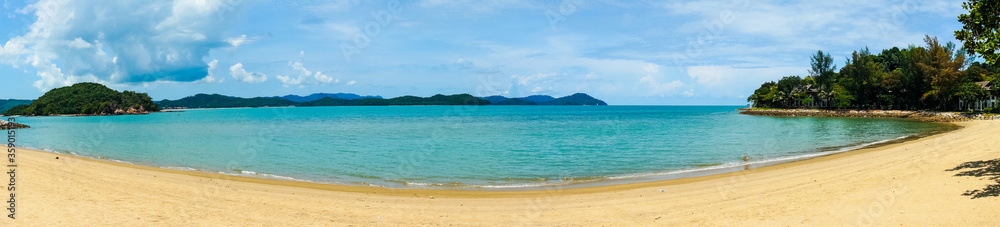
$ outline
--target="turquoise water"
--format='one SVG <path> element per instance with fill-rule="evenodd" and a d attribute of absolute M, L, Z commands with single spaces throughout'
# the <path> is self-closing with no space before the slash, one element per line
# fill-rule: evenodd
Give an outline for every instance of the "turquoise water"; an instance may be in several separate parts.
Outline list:
<path fill-rule="evenodd" d="M 33 128 L 18 131 L 18 145 L 152 166 L 339 184 L 356 184 L 395 187 L 494 188 L 554 185 L 664 174 L 715 166 L 739 165 L 745 156 L 754 162 L 813 156 L 945 129 L 945 125 L 890 119 L 834 118 L 781 118 L 738 115 L 734 106 L 392 106 L 386 107 L 318 107 L 191 110 L 128 116 L 73 117 L 23 117 L 16 120 Z"/>

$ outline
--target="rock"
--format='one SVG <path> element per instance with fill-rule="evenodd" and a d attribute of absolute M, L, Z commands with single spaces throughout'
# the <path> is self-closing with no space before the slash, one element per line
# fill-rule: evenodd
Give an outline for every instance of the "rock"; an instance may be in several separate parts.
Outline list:
<path fill-rule="evenodd" d="M 10 122 L 2 120 L 0 120 L 0 130 L 18 129 L 23 128 L 29 128 L 31 127 L 23 124 L 22 124 Z"/>
<path fill-rule="evenodd" d="M 818 117 L 853 117 L 876 118 L 903 118 L 929 122 L 949 122 L 964 121 L 978 119 L 1000 119 L 1000 115 L 967 114 L 950 112 L 916 111 L 894 110 L 832 110 L 800 109 L 766 109 L 744 108 L 739 110 L 740 114 L 760 116 L 795 116 Z"/>

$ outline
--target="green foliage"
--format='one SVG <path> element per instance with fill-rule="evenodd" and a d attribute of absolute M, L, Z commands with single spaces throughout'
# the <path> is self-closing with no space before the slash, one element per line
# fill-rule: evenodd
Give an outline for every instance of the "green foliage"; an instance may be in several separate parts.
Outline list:
<path fill-rule="evenodd" d="M 962 14 L 958 16 L 958 21 L 963 24 L 963 28 L 955 33 L 956 39 L 964 42 L 965 50 L 972 54 L 978 54 L 985 58 L 986 62 L 996 64 L 1000 60 L 998 54 L 998 49 L 1000 49 L 1000 22 L 1000 0 L 968 0 L 962 4 L 963 8 L 970 12 L 967 14 Z"/>
<path fill-rule="evenodd" d="M 969 101 L 975 101 L 982 100 L 987 98 L 989 94 L 987 90 L 983 89 L 982 87 L 977 84 L 973 82 L 967 82 L 962 84 L 958 87 L 957 91 L 953 96 L 962 100 Z"/>
<path fill-rule="evenodd" d="M 811 56 L 812 66 L 811 74 L 819 74 L 802 79 L 795 76 L 783 78 L 776 83 L 772 81 L 763 84 L 746 100 L 759 108 L 797 108 L 813 105 L 823 108 L 888 109 L 898 109 L 917 110 L 924 109 L 957 110 L 962 111 L 964 107 L 976 106 L 973 102 L 984 100 L 991 95 L 1000 97 L 1000 68 L 996 64 L 968 63 L 962 50 L 953 43 L 941 45 L 936 38 L 925 36 L 926 47 L 911 45 L 905 48 L 892 47 L 874 56 L 867 48 L 853 52 L 839 72 L 822 70 L 830 63 L 822 62 L 829 58 L 821 52 Z M 991 90 L 984 90 L 980 83 L 985 81 L 993 81 Z M 827 74 L 828 78 L 824 78 L 821 74 Z M 827 80 L 829 84 L 821 85 Z"/>
<path fill-rule="evenodd" d="M 97 83 L 79 83 L 71 86 L 58 88 L 49 91 L 26 107 L 19 106 L 5 112 L 4 115 L 44 116 L 53 115 L 80 114 L 92 115 L 113 114 L 118 110 L 126 111 L 132 108 L 139 111 L 159 111 L 158 105 L 152 102 L 151 98 L 146 93 L 138 93 L 130 91 L 118 92 Z"/>
<path fill-rule="evenodd" d="M 605 102 L 594 98 L 586 94 L 581 93 L 578 93 L 565 97 L 555 99 L 544 103 L 539 104 L 546 105 L 608 105 Z"/>
<path fill-rule="evenodd" d="M 841 76 L 837 84 L 849 90 L 856 101 L 852 103 L 857 106 L 866 107 L 874 107 L 879 105 L 877 96 L 880 94 L 881 81 L 886 74 L 883 70 L 879 63 L 876 63 L 876 57 L 870 54 L 867 48 L 859 52 L 855 51 L 840 72 Z"/>
<path fill-rule="evenodd" d="M 924 94 L 924 99 L 934 98 L 940 101 L 947 106 L 947 102 L 953 98 L 955 89 L 958 87 L 959 77 L 962 73 L 958 70 L 964 65 L 964 56 L 958 56 L 954 59 L 951 51 L 941 46 L 936 39 L 926 35 L 925 40 L 927 44 L 929 63 L 918 63 L 919 69 L 925 74 L 932 89 Z M 945 105 L 940 108 L 946 108 Z"/>
<path fill-rule="evenodd" d="M 821 88 L 828 88 L 831 84 L 835 83 L 834 79 L 835 75 L 836 66 L 833 62 L 833 58 L 828 54 L 824 54 L 820 49 L 817 54 L 810 57 L 811 62 L 810 77 L 814 78 L 816 82 L 810 84 L 814 84 Z"/>
<path fill-rule="evenodd" d="M 280 98 L 264 98 L 260 97 L 256 98 L 245 98 L 233 97 L 216 94 L 209 95 L 207 94 L 198 94 L 193 96 L 188 97 L 177 100 L 164 100 L 159 102 L 159 105 L 165 108 L 223 108 L 246 107 L 288 106 L 292 106 L 298 103 Z"/>
<path fill-rule="evenodd" d="M 851 107 L 853 102 L 855 98 L 845 87 L 838 84 L 833 86 L 832 93 L 832 104 L 835 108 L 842 109 Z"/>
<path fill-rule="evenodd" d="M 31 100 L 23 100 L 10 99 L 6 100 L 0 100 L 0 113 L 4 112 L 16 106 L 23 105 L 28 105 L 33 101 Z"/>

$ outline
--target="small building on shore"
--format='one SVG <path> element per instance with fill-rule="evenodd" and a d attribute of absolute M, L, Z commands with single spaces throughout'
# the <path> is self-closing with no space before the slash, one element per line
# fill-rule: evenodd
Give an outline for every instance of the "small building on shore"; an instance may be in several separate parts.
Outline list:
<path fill-rule="evenodd" d="M 980 82 L 976 82 L 977 85 L 988 93 L 985 99 L 979 100 L 969 100 L 971 101 L 964 100 L 960 100 L 960 104 L 962 108 L 966 109 L 970 109 L 976 111 L 983 111 L 987 108 L 997 109 L 997 101 L 998 97 L 991 91 L 997 86 L 991 81 L 982 81 Z"/>

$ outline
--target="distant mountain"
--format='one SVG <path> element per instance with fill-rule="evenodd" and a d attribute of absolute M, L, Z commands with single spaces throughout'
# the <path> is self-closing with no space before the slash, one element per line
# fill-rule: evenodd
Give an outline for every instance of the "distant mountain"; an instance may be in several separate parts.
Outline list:
<path fill-rule="evenodd" d="M 504 101 L 505 101 L 511 98 L 509 98 L 502 96 L 490 96 L 486 97 L 481 97 L 486 100 L 487 100 L 492 104 L 497 104 Z"/>
<path fill-rule="evenodd" d="M 482 97 L 495 105 L 606 105 L 608 104 L 583 93 L 578 93 L 573 95 L 560 98 L 556 98 L 545 95 L 536 95 L 520 98 L 509 98 L 502 96 L 496 96 Z"/>
<path fill-rule="evenodd" d="M 296 95 L 288 95 L 280 97 L 276 96 L 273 98 L 280 98 L 288 100 L 295 102 L 308 102 L 315 101 L 320 99 L 329 97 L 330 98 L 336 99 L 351 100 L 369 98 L 375 98 L 382 99 L 382 96 L 361 96 L 356 94 L 346 93 L 337 93 L 333 94 L 327 93 L 316 93 L 304 97 Z"/>
<path fill-rule="evenodd" d="M 493 104 L 496 105 L 538 105 L 538 103 L 525 100 L 517 98 L 512 98 L 496 103 Z"/>
<path fill-rule="evenodd" d="M 374 98 L 369 98 L 349 100 L 342 99 L 324 98 L 315 101 L 299 103 L 299 106 L 394 106 L 417 105 L 490 105 L 489 101 L 484 99 L 475 97 L 467 94 L 450 95 L 449 96 L 439 94 L 434 96 L 426 98 L 411 96 L 404 96 L 390 99 Z"/>
<path fill-rule="evenodd" d="M 280 98 L 267 98 L 263 97 L 251 98 L 247 98 L 233 97 L 216 94 L 209 95 L 207 94 L 199 94 L 187 97 L 177 100 L 163 100 L 159 102 L 160 108 L 223 108 L 246 107 L 290 106 L 298 104 L 299 103 Z"/>
<path fill-rule="evenodd" d="M 551 96 L 545 95 L 533 95 L 528 97 L 520 98 L 520 99 L 541 104 L 554 100 L 555 100 L 555 98 Z"/>
<path fill-rule="evenodd" d="M 21 105 L 30 105 L 33 100 L 22 100 L 12 99 L 9 99 L 5 100 L 0 100 L 0 113 L 2 113 L 16 106 Z"/>
<path fill-rule="evenodd" d="M 577 93 L 570 96 L 555 99 L 541 104 L 544 105 L 599 105 L 604 106 L 608 105 L 604 101 L 596 99 L 586 94 L 582 93 Z"/>
<path fill-rule="evenodd" d="M 267 97 L 247 98 L 233 97 L 216 94 L 200 94 L 177 100 L 163 100 L 157 103 L 163 108 L 220 108 L 243 107 L 290 106 L 396 106 L 419 105 L 608 105 L 602 101 L 582 93 L 556 99 L 549 96 L 531 96 L 523 98 L 508 98 L 501 96 L 492 96 L 484 98 L 475 97 L 469 94 L 443 95 L 439 94 L 431 97 L 404 96 L 388 99 L 384 99 L 378 96 L 372 96 L 368 98 L 349 96 L 356 99 L 348 99 L 329 97 L 323 97 L 317 100 L 298 102 L 281 97 Z M 527 99 L 546 101 L 544 102 L 535 102 Z M 300 98 L 308 98 L 309 96 Z"/>

